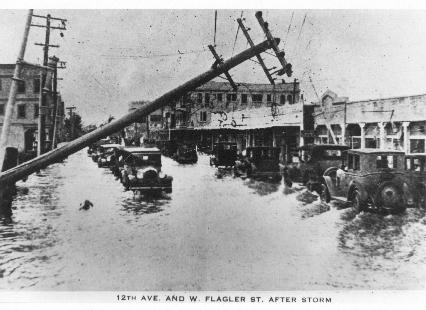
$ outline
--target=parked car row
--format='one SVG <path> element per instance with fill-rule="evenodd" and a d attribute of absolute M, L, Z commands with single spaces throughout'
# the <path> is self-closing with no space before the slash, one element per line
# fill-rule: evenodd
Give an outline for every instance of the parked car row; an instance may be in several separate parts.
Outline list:
<path fill-rule="evenodd" d="M 309 144 L 299 148 L 299 153 L 293 158 L 291 163 L 281 164 L 279 157 L 280 149 L 276 147 L 247 147 L 245 156 L 237 155 L 237 147 L 235 143 L 225 142 L 215 143 L 210 163 L 213 167 L 232 168 L 235 176 L 248 177 L 265 180 L 280 181 L 284 175 L 286 183 L 291 186 L 294 182 L 302 183 L 311 191 L 317 192 L 323 202 L 328 203 L 333 199 L 347 203 L 357 211 L 367 210 L 388 213 L 399 213 L 410 207 L 425 207 L 426 184 L 425 155 L 407 155 L 403 152 L 397 151 L 374 149 L 351 149 L 347 146 L 342 145 L 326 144 L 319 145 Z"/>
<path fill-rule="evenodd" d="M 309 190 L 318 192 L 322 200 L 326 203 L 333 199 L 350 204 L 357 212 L 367 210 L 385 213 L 399 213 L 410 207 L 425 207 L 426 179 L 424 169 L 425 155 L 406 155 L 401 151 L 373 149 L 350 149 L 346 146 L 336 145 L 308 145 L 300 148 L 300 154 L 295 161 L 287 166 L 288 176 L 291 180 L 302 182 Z"/>
<path fill-rule="evenodd" d="M 144 194 L 150 194 L 163 192 L 168 193 L 172 193 L 172 184 L 173 178 L 167 175 L 162 172 L 161 151 L 156 147 L 150 147 L 124 146 L 117 144 L 100 143 L 93 146 L 89 153 L 93 161 L 97 162 L 99 168 L 109 168 L 112 172 L 123 185 L 126 190 L 130 190 Z"/>
<path fill-rule="evenodd" d="M 236 143 L 226 142 L 218 142 L 214 146 L 209 165 L 219 168 L 231 169 L 236 177 L 260 179 L 279 183 L 284 175 L 286 183 L 291 186 L 294 182 L 302 183 L 311 191 L 317 192 L 325 204 L 334 199 L 347 203 L 357 211 L 367 210 L 388 213 L 399 213 L 410 207 L 425 207 L 426 184 L 425 155 L 406 155 L 401 151 L 373 149 L 350 149 L 346 146 L 330 144 L 315 145 L 311 144 L 300 147 L 297 155 L 293 156 L 291 163 L 280 164 L 280 149 L 276 147 L 260 146 L 247 148 L 244 154 L 238 154 Z M 110 168 L 126 189 L 143 193 L 155 191 L 171 192 L 173 178 L 162 173 L 161 168 L 161 153 L 168 156 L 181 163 L 195 163 L 198 158 L 195 145 L 188 143 L 177 143 L 170 141 L 163 141 L 156 144 L 160 147 L 126 147 L 110 143 L 106 140 L 100 140 L 90 148 L 88 152 L 99 167 Z"/>

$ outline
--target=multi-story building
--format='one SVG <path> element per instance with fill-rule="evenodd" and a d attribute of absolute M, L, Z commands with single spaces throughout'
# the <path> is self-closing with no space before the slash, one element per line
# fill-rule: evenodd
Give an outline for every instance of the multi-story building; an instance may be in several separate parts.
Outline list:
<path fill-rule="evenodd" d="M 327 143 L 346 144 L 354 148 L 377 148 L 402 150 L 409 154 L 414 153 L 426 154 L 425 144 L 426 136 L 426 94 L 413 96 L 372 99 L 360 101 L 349 101 L 347 97 L 339 97 L 331 91 L 327 91 L 323 95 L 320 102 L 316 104 L 314 108 L 315 130 L 315 139 L 317 143 Z"/>
<path fill-rule="evenodd" d="M 12 117 L 9 140 L 10 146 L 16 147 L 20 153 L 30 152 L 36 149 L 37 143 L 39 108 L 40 84 L 40 69 L 25 67 L 22 71 L 22 81 L 18 85 L 18 91 L 16 97 L 16 102 Z M 9 90 L 11 85 L 15 64 L 0 64 L 0 127 L 4 126 L 3 125 L 5 110 L 9 94 Z M 46 118 L 46 142 L 48 145 L 52 142 L 49 139 L 49 130 L 53 130 L 53 97 L 51 93 L 46 94 L 47 113 Z M 60 95 L 57 96 L 58 104 L 58 133 L 59 137 L 63 127 L 64 109 L 64 105 Z M 52 83 L 46 83 L 49 88 Z"/>
<path fill-rule="evenodd" d="M 260 84 L 238 83 L 238 87 L 235 91 L 228 82 L 218 82 L 212 81 L 203 85 L 179 99 L 162 110 L 164 130 L 159 132 L 162 139 L 190 140 L 203 146 L 212 148 L 215 142 L 224 141 L 236 142 L 240 151 L 249 146 L 261 145 L 278 146 L 283 149 L 283 154 L 288 154 L 300 144 L 299 134 L 303 126 L 303 103 L 298 82 L 290 83 L 280 83 L 275 85 L 267 84 Z"/>

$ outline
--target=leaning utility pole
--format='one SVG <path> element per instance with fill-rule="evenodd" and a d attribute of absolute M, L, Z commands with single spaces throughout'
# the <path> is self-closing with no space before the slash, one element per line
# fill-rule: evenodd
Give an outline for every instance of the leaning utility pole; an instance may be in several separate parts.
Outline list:
<path fill-rule="evenodd" d="M 22 81 L 21 74 L 28 37 L 31 23 L 33 10 L 31 8 L 28 12 L 27 17 L 25 28 L 21 45 L 18 56 L 10 89 L 9 94 L 8 100 L 5 109 L 5 114 L 1 133 L 0 140 L 0 167 L 2 167 L 4 160 L 6 148 L 8 145 L 8 139 L 13 112 L 15 106 L 17 89 L 18 87 L 18 82 Z"/>
<path fill-rule="evenodd" d="M 144 105 L 138 109 L 127 114 L 119 119 L 115 120 L 108 124 L 70 142 L 63 146 L 22 164 L 16 167 L 0 173 L 0 187 L 6 184 L 11 184 L 51 164 L 59 161 L 91 144 L 105 137 L 118 131 L 135 122 L 175 100 L 180 97 L 213 79 L 227 71 L 260 53 L 261 53 L 272 47 L 272 44 L 278 44 L 280 39 L 274 39 L 273 42 L 267 40 L 246 50 L 223 62 L 205 72 L 170 91 L 153 101 Z"/>
<path fill-rule="evenodd" d="M 256 57 L 259 63 L 268 79 L 272 86 L 273 85 L 275 84 L 274 80 L 271 75 L 263 60 L 260 55 L 256 55 Z M 243 23 L 241 18 L 238 18 L 237 21 L 250 46 L 254 46 L 254 44 L 248 32 L 250 29 L 251 28 L 246 29 Z"/>

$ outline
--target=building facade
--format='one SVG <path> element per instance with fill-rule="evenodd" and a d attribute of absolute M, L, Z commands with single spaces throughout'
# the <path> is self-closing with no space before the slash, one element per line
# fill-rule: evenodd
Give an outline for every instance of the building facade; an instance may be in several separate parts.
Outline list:
<path fill-rule="evenodd" d="M 16 102 L 12 117 L 9 140 L 10 146 L 16 147 L 20 153 L 27 152 L 31 152 L 35 150 L 37 146 L 39 108 L 40 86 L 40 69 L 24 67 L 21 74 L 23 82 L 18 83 L 18 91 L 16 97 Z M 0 128 L 3 126 L 4 116 L 13 74 L 15 68 L 15 64 L 0 64 Z M 51 143 L 49 136 L 49 131 L 53 130 L 53 97 L 51 93 L 46 94 L 46 103 L 47 107 L 46 116 L 46 144 Z M 64 111 L 64 105 L 60 95 L 57 96 L 58 108 L 58 136 L 60 136 L 63 127 Z M 48 88 L 51 87 L 51 83 L 46 83 Z"/>
<path fill-rule="evenodd" d="M 173 140 L 194 142 L 205 149 L 212 149 L 214 144 L 219 141 L 237 142 L 239 152 L 250 146 L 277 146 L 283 149 L 283 154 L 291 153 L 300 143 L 300 131 L 303 127 L 303 101 L 300 94 L 299 83 L 259 84 L 237 83 L 238 87 L 235 91 L 228 82 L 220 82 L 210 81 L 160 110 L 153 113 L 149 116 L 149 126 L 141 124 L 139 128 L 148 128 L 150 137 L 157 140 Z"/>
<path fill-rule="evenodd" d="M 401 150 L 409 154 L 426 154 L 425 144 L 426 136 L 426 94 L 413 96 L 397 97 L 359 101 L 349 101 L 347 97 L 340 97 L 332 91 L 328 91 L 321 96 L 321 101 L 314 106 L 315 132 L 315 142 L 320 143 L 327 143 L 346 144 L 354 148 L 376 148 Z"/>

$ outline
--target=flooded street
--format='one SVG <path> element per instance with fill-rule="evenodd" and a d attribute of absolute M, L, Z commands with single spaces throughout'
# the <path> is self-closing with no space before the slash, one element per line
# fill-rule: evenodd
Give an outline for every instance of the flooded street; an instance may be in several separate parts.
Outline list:
<path fill-rule="evenodd" d="M 56 164 L 18 184 L 18 194 L 13 203 L 14 207 L 12 221 L 0 221 L 0 289 L 67 290 L 264 290 L 371 289 L 424 289 L 426 282 L 426 222 L 424 210 L 409 209 L 405 214 L 385 217 L 369 213 L 356 214 L 333 203 L 330 208 L 321 204 L 317 196 L 308 192 L 301 186 L 290 189 L 283 186 L 235 178 L 230 174 L 218 175 L 206 155 L 200 155 L 196 165 L 181 165 L 163 156 L 163 171 L 173 176 L 173 193 L 160 198 L 136 199 L 130 191 L 126 192 L 109 170 L 98 168 L 83 150 L 69 157 L 64 163 Z M 95 205 L 89 211 L 79 211 L 79 206 L 86 198 Z"/>

